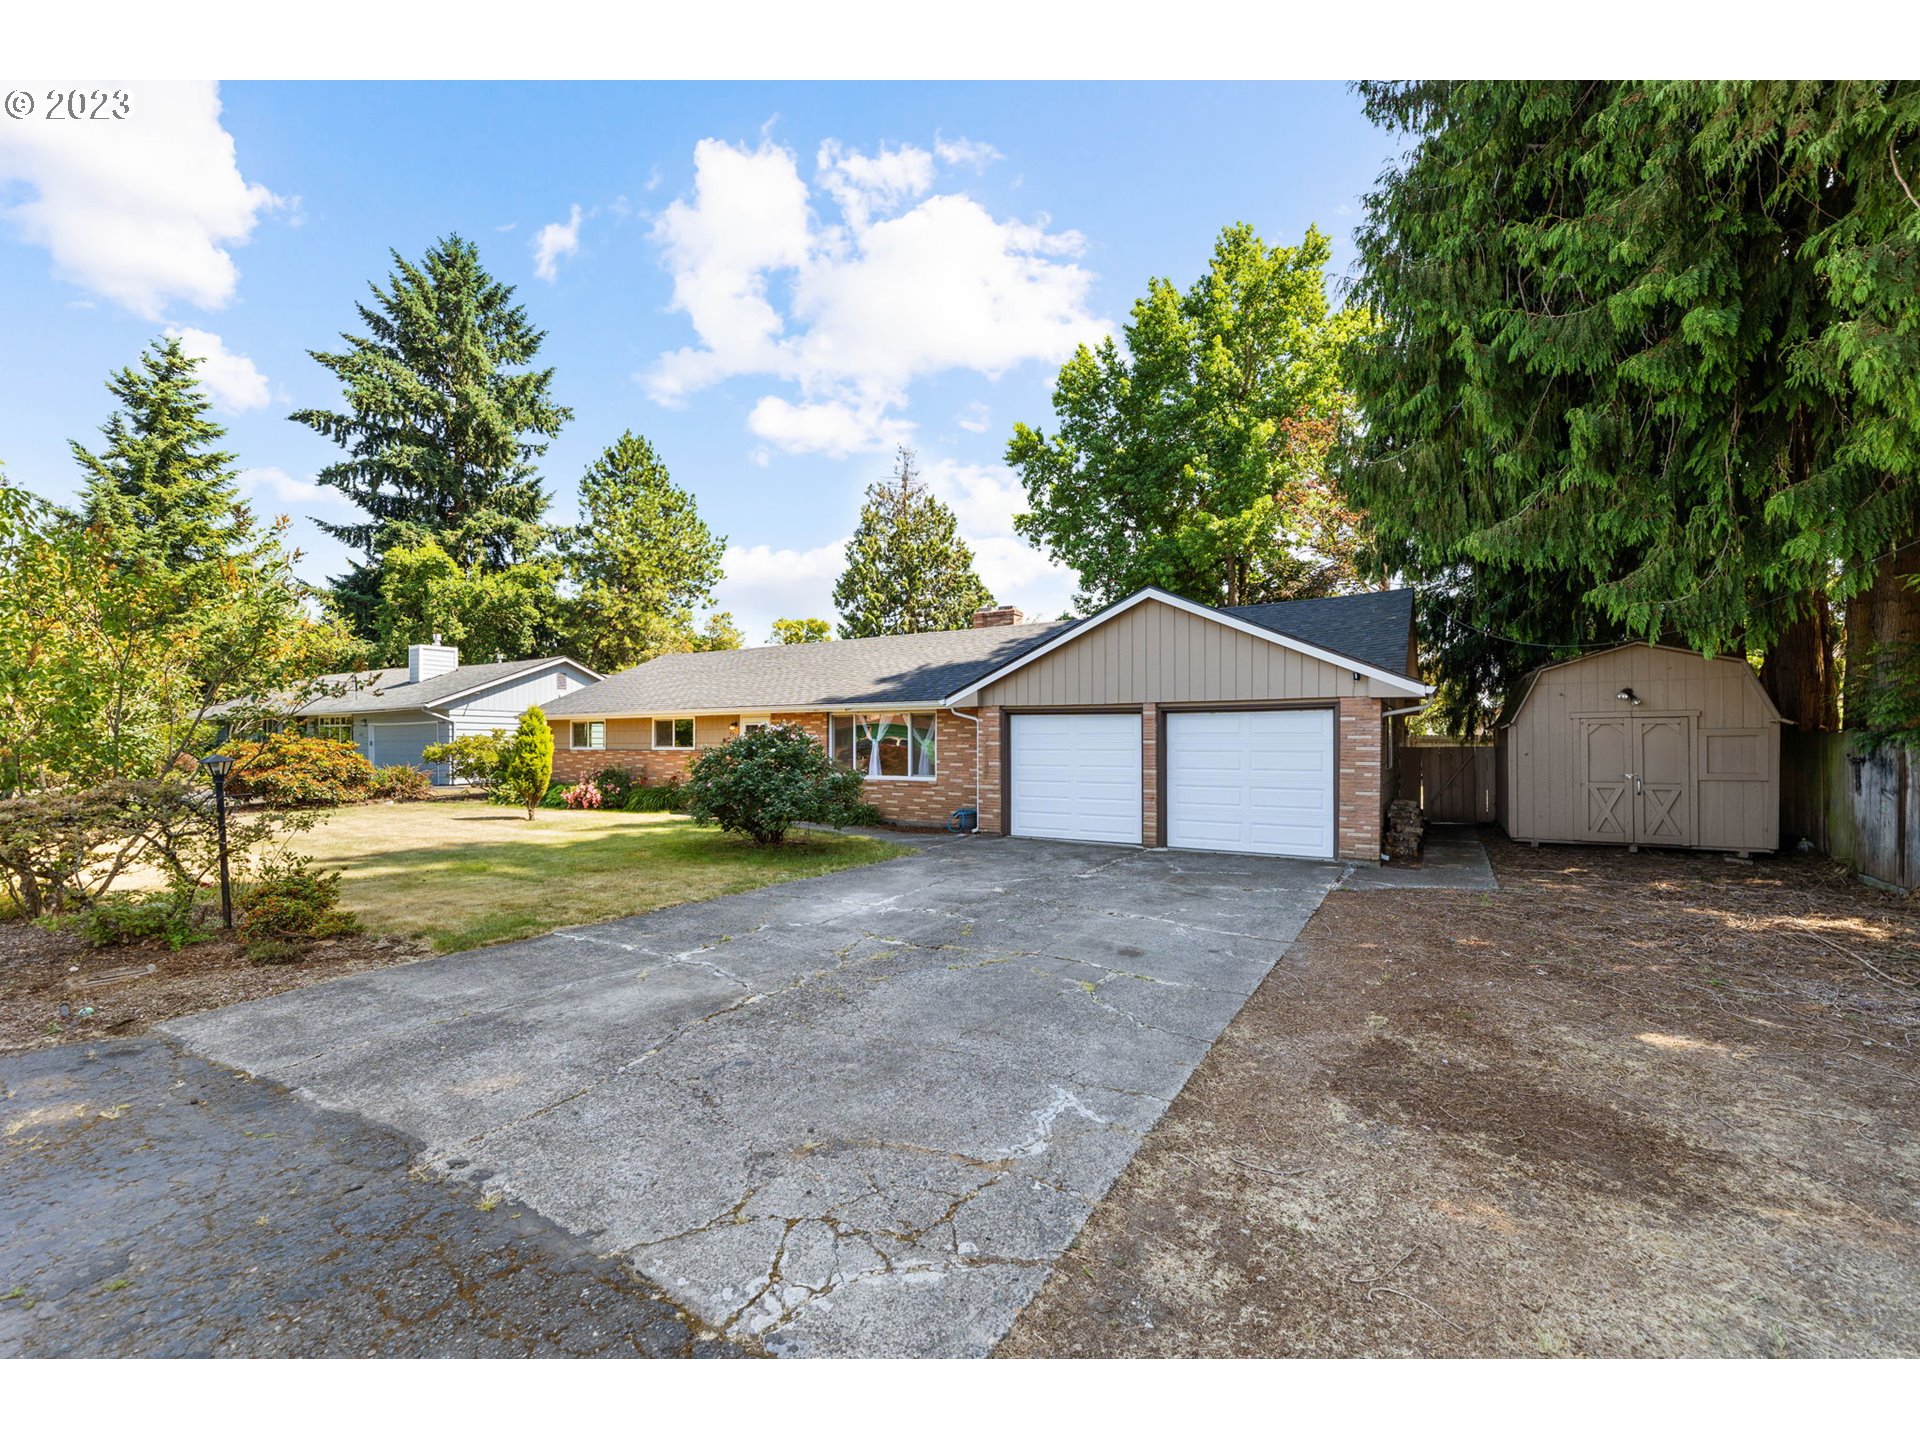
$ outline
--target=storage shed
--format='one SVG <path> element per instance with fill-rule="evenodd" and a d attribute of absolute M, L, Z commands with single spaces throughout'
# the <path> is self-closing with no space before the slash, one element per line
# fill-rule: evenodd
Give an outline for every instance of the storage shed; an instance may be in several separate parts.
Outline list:
<path fill-rule="evenodd" d="M 1707 656 L 1675 647 L 1629 644 L 1540 668 L 1529 677 L 1514 708 L 1497 730 L 1496 814 L 1508 836 L 1521 841 L 1715 849 L 1744 853 L 1777 849 L 1779 829 L 1781 717 L 1744 658 Z"/>

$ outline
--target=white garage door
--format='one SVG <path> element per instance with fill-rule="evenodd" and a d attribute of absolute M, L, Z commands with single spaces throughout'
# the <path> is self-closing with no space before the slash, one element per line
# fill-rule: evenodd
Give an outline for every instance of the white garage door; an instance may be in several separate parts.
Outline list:
<path fill-rule="evenodd" d="M 1167 718 L 1167 840 L 1170 847 L 1328 858 L 1335 853 L 1333 712 L 1321 709 L 1259 711 L 1171 712 Z"/>
<path fill-rule="evenodd" d="M 1009 796 L 1011 834 L 1022 836 L 1132 844 L 1141 844 L 1141 718 L 1138 714 L 1024 714 L 1011 716 Z"/>

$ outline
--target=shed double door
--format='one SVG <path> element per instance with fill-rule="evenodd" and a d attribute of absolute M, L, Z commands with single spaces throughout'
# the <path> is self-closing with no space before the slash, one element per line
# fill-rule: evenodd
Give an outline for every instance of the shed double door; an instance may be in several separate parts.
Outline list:
<path fill-rule="evenodd" d="M 1578 833 L 1593 843 L 1640 844 L 1684 847 L 1692 844 L 1693 789 L 1691 718 L 1687 716 L 1634 716 L 1583 719 L 1579 723 L 1576 796 Z"/>

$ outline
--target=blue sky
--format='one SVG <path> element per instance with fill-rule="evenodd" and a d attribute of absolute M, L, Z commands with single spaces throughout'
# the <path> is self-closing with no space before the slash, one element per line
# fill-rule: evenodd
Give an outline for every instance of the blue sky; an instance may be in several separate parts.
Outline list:
<path fill-rule="evenodd" d="M 1313 222 L 1334 235 L 1336 273 L 1349 266 L 1356 202 L 1394 150 L 1343 86 L 1328 84 L 244 84 L 131 88 L 132 121 L 0 126 L 0 458 L 12 482 L 54 497 L 74 492 L 68 439 L 91 440 L 109 405 L 101 382 L 161 330 L 179 330 L 204 355 L 250 490 L 263 508 L 292 515 L 309 579 L 340 573 L 346 554 L 309 522 L 352 513 L 310 477 L 337 453 L 285 414 L 338 400 L 331 378 L 306 355 L 358 325 L 353 306 L 388 268 L 388 248 L 414 258 L 449 231 L 468 236 L 549 336 L 542 357 L 575 418 L 545 457 L 555 519 L 571 519 L 580 471 L 625 428 L 646 434 L 732 547 L 720 599 L 758 644 L 776 615 L 831 614 L 829 592 L 865 484 L 888 473 L 893 442 L 911 442 L 936 489 L 954 505 L 1000 600 L 1058 614 L 1073 582 L 1010 534 L 1020 492 L 1000 460 L 1013 421 L 1050 424 L 1049 385 L 1070 345 L 1116 326 L 1151 275 L 1191 282 L 1223 225 L 1248 220 L 1271 242 L 1292 242 Z"/>

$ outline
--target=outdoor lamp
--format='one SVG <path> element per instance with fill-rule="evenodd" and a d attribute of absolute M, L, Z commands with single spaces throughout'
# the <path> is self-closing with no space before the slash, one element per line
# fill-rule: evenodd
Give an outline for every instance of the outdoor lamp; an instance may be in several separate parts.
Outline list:
<path fill-rule="evenodd" d="M 1624 687 L 1616 694 L 1616 699 L 1637 706 L 1642 702 L 1631 687 Z"/>
<path fill-rule="evenodd" d="M 223 928 L 230 932 L 233 928 L 226 819 L 225 784 L 234 763 L 232 757 L 217 753 L 202 759 L 201 764 L 214 784 Z"/>

